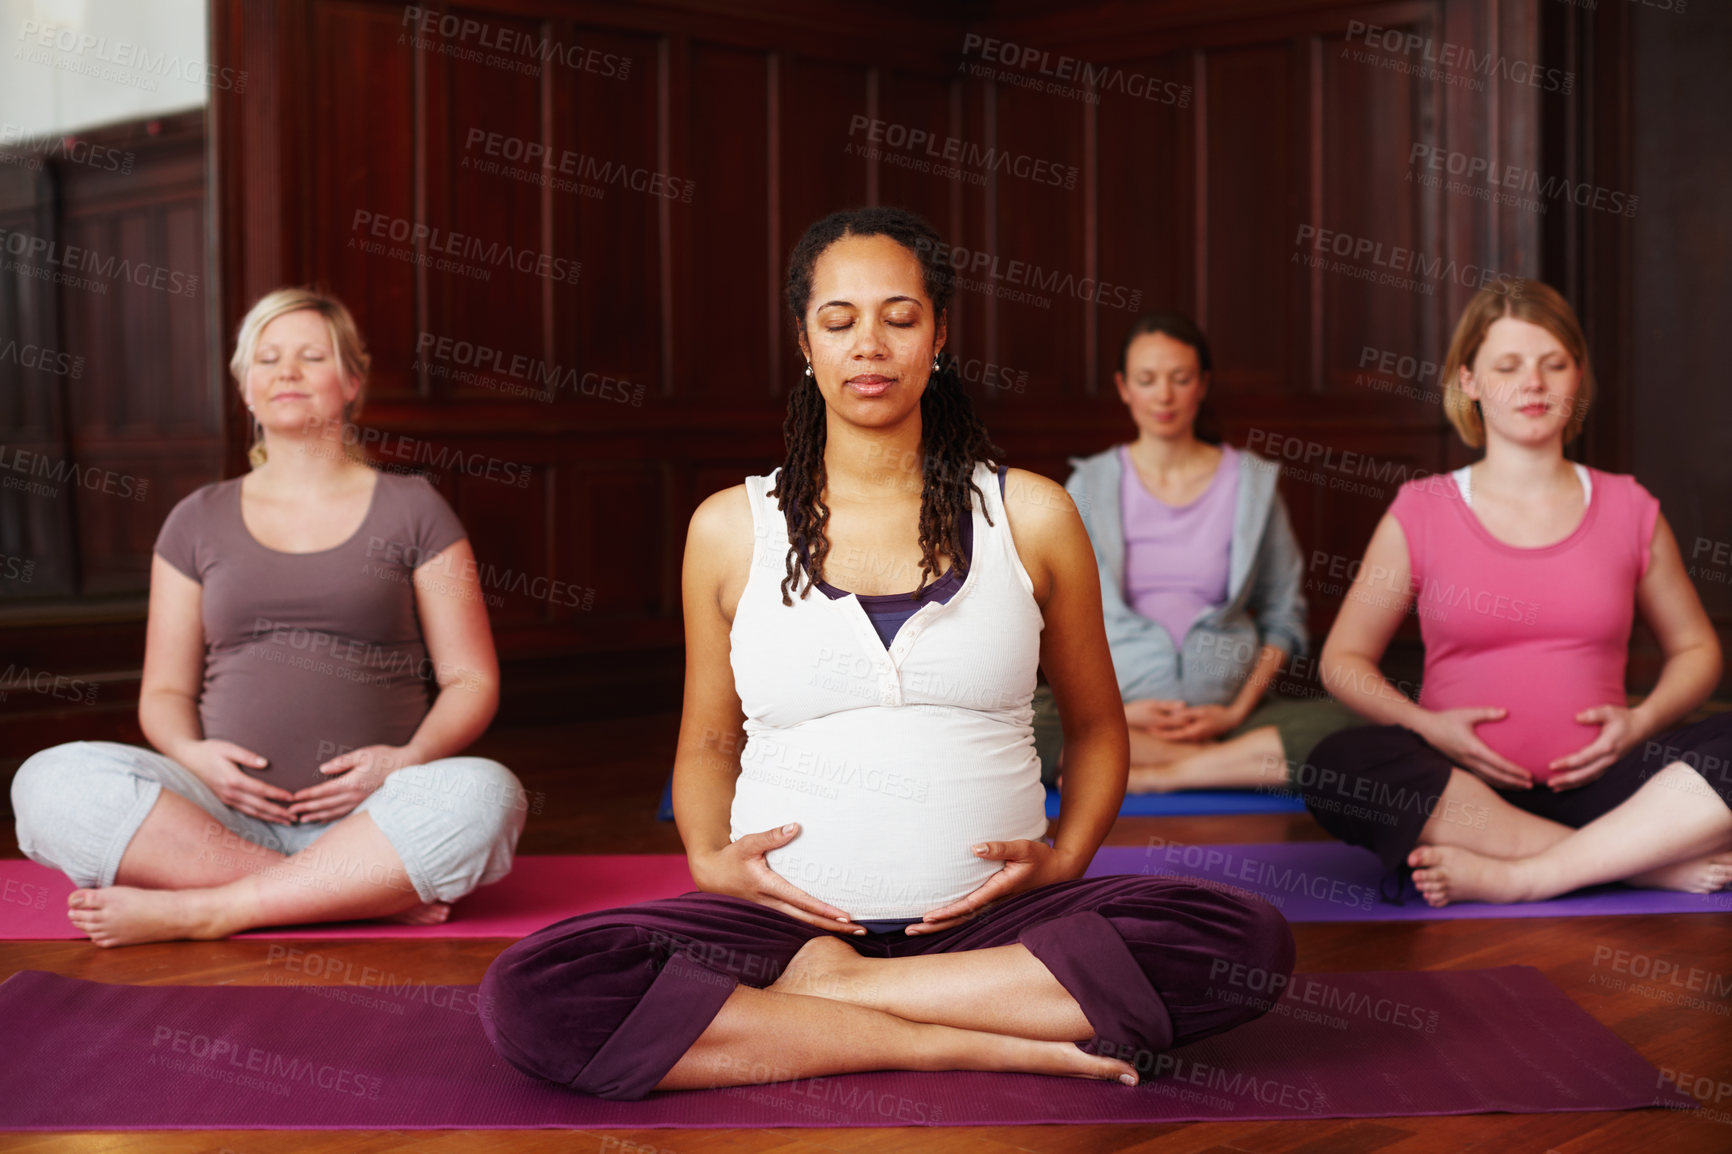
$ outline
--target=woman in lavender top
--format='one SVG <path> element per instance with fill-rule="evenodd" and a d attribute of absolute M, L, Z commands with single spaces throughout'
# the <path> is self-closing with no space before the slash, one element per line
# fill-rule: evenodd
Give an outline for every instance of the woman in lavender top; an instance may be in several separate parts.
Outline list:
<path fill-rule="evenodd" d="M 1291 770 L 1323 736 L 1357 720 L 1320 690 L 1313 701 L 1265 696 L 1274 675 L 1308 647 L 1302 556 L 1276 485 L 1279 468 L 1254 454 L 1217 442 L 1207 406 L 1212 361 L 1206 337 L 1194 323 L 1175 313 L 1140 317 L 1126 338 L 1114 383 L 1139 431 L 1135 440 L 1080 459 L 1066 485 L 1079 506 L 1097 555 L 1108 638 L 1131 735 L 1130 792 L 1229 787 L 1287 787 Z M 1045 773 L 1055 779 L 1062 754 L 1055 703 L 1044 691 L 1036 699 L 1036 731 Z"/>

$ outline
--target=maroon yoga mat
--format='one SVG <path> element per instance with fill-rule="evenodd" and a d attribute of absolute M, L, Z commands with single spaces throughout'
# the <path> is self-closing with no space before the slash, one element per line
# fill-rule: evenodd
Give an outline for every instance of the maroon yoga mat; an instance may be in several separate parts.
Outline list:
<path fill-rule="evenodd" d="M 108 985 L 29 970 L 1 983 L 0 1128 L 11 1130 L 278 1129 L 454 1129 L 970 1125 L 1372 1117 L 1493 1112 L 1533 1113 L 1695 1105 L 1646 1060 L 1529 966 L 1485 970 L 1296 975 L 1272 1011 L 1248 1025 L 1165 1054 L 1125 1056 L 1150 1074 L 1140 1087 L 1039 1075 L 964 1073 L 874 1073 L 654 1095 L 640 1102 L 607 1102 L 529 1078 L 502 1062 L 484 1039 L 475 987 L 241 987 Z M 1223 973 L 1223 987 L 1256 998 L 1264 986 L 1256 973 Z"/>

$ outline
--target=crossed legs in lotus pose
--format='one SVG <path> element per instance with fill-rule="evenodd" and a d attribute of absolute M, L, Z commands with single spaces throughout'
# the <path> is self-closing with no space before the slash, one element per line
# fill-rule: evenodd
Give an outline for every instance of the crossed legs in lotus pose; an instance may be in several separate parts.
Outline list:
<path fill-rule="evenodd" d="M 1502 902 L 1545 900 L 1585 886 L 1618 881 L 1640 886 L 1703 893 L 1718 891 L 1732 882 L 1732 810 L 1694 769 L 1682 761 L 1667 765 L 1621 805 L 1577 830 L 1512 806 L 1477 776 L 1456 767 L 1409 860 L 1416 886 L 1433 907 L 1463 900 Z"/>
<path fill-rule="evenodd" d="M 176 939 L 218 939 L 253 927 L 381 918 L 428 925 L 444 921 L 451 907 L 445 902 L 423 903 L 410 882 L 397 853 L 367 813 L 352 814 L 336 822 L 308 847 L 293 855 L 229 838 L 216 841 L 223 851 L 213 853 L 212 831 L 225 832 L 207 813 L 180 795 L 164 789 L 125 851 L 111 887 L 77 889 L 68 897 L 68 917 L 98 945 L 108 947 Z"/>
<path fill-rule="evenodd" d="M 656 1087 L 667 1090 L 748 1084 L 878 1070 L 971 1070 L 1031 1072 L 1137 1083 L 1136 1067 L 1123 1060 L 1090 1054 L 1074 1045 L 1095 1035 L 1076 1001 L 1030 951 L 1019 944 L 901 958 L 865 958 L 838 937 L 826 935 L 808 941 L 774 983 L 763 989 L 736 987 L 703 1034 Z"/>

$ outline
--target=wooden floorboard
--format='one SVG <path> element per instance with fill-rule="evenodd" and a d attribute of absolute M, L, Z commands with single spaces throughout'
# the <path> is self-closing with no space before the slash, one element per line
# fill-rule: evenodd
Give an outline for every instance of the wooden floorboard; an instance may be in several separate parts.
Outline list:
<path fill-rule="evenodd" d="M 1707 915 L 1295 925 L 1299 970 L 1449 970 L 1520 964 L 1534 965 L 1596 1018 L 1657 1065 L 1699 1076 L 1726 1094 L 1709 1118 L 1662 1110 L 1287 1122 L 858 1129 L 570 1131 L 236 1131 L 0 1135 L 0 1151 L 272 1154 L 279 1151 L 598 1152 L 660 1154 L 966 1151 L 987 1153 L 1096 1154 L 1107 1152 L 1311 1154 L 1454 1152 L 1723 1154 L 1732 1150 L 1732 1002 L 1711 993 L 1678 992 L 1710 1002 L 1709 1008 L 1678 1006 L 1617 970 L 1617 963 L 1662 964 L 1732 985 L 1732 914 Z M 652 816 L 672 756 L 678 718 L 666 716 L 499 731 L 488 735 L 474 751 L 511 765 L 531 793 L 532 813 L 518 849 L 524 854 L 679 852 L 677 832 Z M 267 941 L 227 941 L 100 949 L 79 941 L 0 942 L 0 979 L 22 970 L 40 970 L 102 982 L 142 984 L 270 984 L 284 979 L 284 962 Z M 295 941 L 329 970 L 352 964 L 435 984 L 474 984 L 508 940 Z M 1307 815 L 1120 819 L 1109 843 L 1147 845 L 1151 837 L 1200 844 L 1325 838 Z M 0 856 L 19 856 L 9 818 L 0 832 Z"/>

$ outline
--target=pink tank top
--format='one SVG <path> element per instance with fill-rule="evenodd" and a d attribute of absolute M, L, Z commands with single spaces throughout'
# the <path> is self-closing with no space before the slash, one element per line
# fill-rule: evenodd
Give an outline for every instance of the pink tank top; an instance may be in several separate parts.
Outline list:
<path fill-rule="evenodd" d="M 1490 748 L 1531 772 L 1536 782 L 1549 780 L 1548 762 L 1581 749 L 1598 735 L 1599 726 L 1576 723 L 1574 715 L 1591 706 L 1626 703 L 1624 678 L 1636 587 L 1645 573 L 1660 505 L 1633 477 L 1591 470 L 1592 489 L 1585 515 L 1576 529 L 1560 542 L 1540 548 L 1515 547 L 1494 539 L 1471 510 L 1448 475 L 1436 475 L 1404 483 L 1390 509 L 1405 534 L 1425 654 L 1420 705 L 1431 710 L 1496 706 L 1509 710 L 1506 718 L 1478 725 L 1477 733 Z"/>

